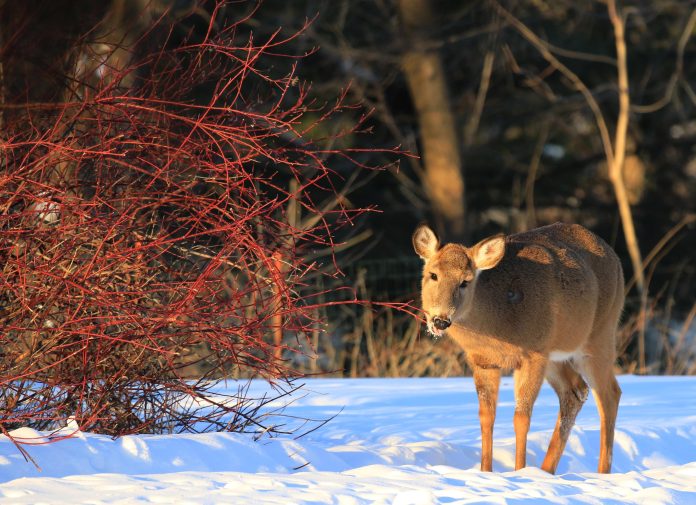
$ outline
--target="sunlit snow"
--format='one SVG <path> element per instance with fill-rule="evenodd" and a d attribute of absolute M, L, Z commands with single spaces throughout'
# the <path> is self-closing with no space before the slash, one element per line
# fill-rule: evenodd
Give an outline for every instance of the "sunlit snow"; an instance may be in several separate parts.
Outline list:
<path fill-rule="evenodd" d="M 578 418 L 555 477 L 539 470 L 557 413 L 557 399 L 549 387 L 545 385 L 534 409 L 528 447 L 528 468 L 514 473 L 513 400 L 512 379 L 503 378 L 494 437 L 494 473 L 479 473 L 479 442 L 478 403 L 471 378 L 431 379 L 309 379 L 284 412 L 291 416 L 320 420 L 337 416 L 325 425 L 300 438 L 282 436 L 254 441 L 252 435 L 221 433 L 122 437 L 116 440 L 83 432 L 64 442 L 26 447 L 43 471 L 26 462 L 6 436 L 0 437 L 0 503 L 23 504 L 48 503 L 137 503 L 324 504 L 409 504 L 518 503 L 523 502 L 621 504 L 628 503 L 696 503 L 696 378 L 622 376 L 619 381 L 623 390 L 614 454 L 614 474 L 596 475 L 599 444 L 599 420 L 591 396 Z M 38 432 L 25 428 L 13 432 L 13 436 L 42 437 Z M 250 394 L 259 395 L 269 386 L 259 381 L 251 386 Z M 298 422 L 279 417 L 278 423 Z"/>

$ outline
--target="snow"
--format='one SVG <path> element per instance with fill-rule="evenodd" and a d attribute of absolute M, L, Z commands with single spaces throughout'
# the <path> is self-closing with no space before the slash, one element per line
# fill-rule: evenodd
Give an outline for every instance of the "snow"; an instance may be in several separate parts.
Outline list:
<path fill-rule="evenodd" d="M 615 443 L 613 475 L 595 474 L 599 448 L 599 419 L 591 396 L 578 418 L 555 477 L 539 470 L 557 414 L 557 398 L 546 384 L 535 406 L 528 444 L 528 468 L 514 473 L 513 391 L 511 378 L 503 378 L 494 437 L 494 473 L 478 472 L 480 439 L 475 389 L 470 378 L 428 379 L 309 379 L 285 411 L 286 415 L 320 420 L 337 416 L 326 424 L 300 438 L 284 436 L 256 441 L 251 434 L 221 433 L 129 436 L 114 440 L 106 436 L 77 432 L 75 437 L 61 442 L 26 447 L 43 471 L 26 462 L 6 436 L 0 437 L 0 503 L 16 504 L 63 503 L 114 504 L 150 503 L 311 504 L 401 504 L 526 503 L 651 504 L 696 503 L 696 377 L 619 377 L 623 391 Z M 45 435 L 24 427 L 12 435 L 45 441 Z M 253 382 L 249 393 L 260 396 L 269 387 L 263 382 Z M 300 422 L 278 417 L 278 423 Z"/>

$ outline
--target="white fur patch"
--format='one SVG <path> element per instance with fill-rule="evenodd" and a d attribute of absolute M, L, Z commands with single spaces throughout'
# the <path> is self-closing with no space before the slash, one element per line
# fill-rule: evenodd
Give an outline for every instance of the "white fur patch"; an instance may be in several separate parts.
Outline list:
<path fill-rule="evenodd" d="M 570 352 L 558 351 L 554 351 L 550 352 L 549 357 L 550 360 L 556 362 L 565 362 L 579 357 L 582 355 L 578 350 Z"/>

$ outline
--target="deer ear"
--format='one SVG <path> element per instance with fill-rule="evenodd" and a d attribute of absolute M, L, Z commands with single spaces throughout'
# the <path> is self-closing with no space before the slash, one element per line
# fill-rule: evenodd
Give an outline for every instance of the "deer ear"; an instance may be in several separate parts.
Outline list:
<path fill-rule="evenodd" d="M 505 236 L 501 234 L 490 237 L 483 240 L 477 244 L 472 248 L 473 254 L 472 256 L 476 269 L 481 270 L 486 270 L 495 267 L 503 258 L 505 251 Z"/>
<path fill-rule="evenodd" d="M 412 240 L 415 252 L 424 260 L 426 260 L 432 256 L 439 248 L 439 240 L 433 231 L 426 225 L 420 225 L 415 231 L 412 237 Z"/>

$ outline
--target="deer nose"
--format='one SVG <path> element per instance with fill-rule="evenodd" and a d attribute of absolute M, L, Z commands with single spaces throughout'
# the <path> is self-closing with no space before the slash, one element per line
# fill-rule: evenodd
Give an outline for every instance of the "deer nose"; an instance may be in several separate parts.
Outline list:
<path fill-rule="evenodd" d="M 445 318 L 435 317 L 433 319 L 433 324 L 437 330 L 444 330 L 448 328 L 451 324 L 451 322 L 449 318 Z"/>

